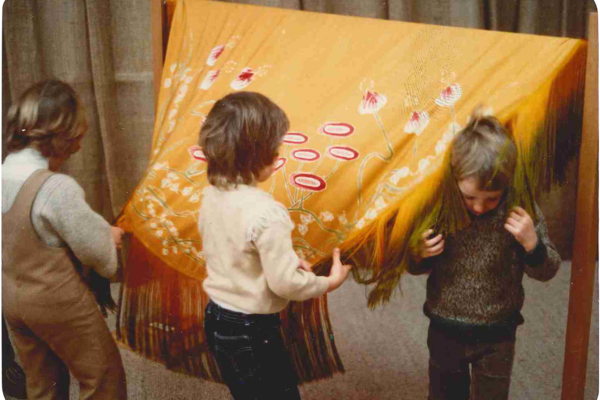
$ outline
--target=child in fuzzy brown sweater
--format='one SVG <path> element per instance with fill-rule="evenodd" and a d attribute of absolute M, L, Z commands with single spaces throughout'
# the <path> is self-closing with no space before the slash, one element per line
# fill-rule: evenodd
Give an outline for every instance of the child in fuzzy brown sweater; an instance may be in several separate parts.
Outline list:
<path fill-rule="evenodd" d="M 472 221 L 468 227 L 446 238 L 429 230 L 423 234 L 420 262 L 412 264 L 408 272 L 415 275 L 429 273 L 424 313 L 431 319 L 427 342 L 430 354 L 429 365 L 429 399 L 508 399 L 514 356 L 517 326 L 525 322 L 520 312 L 524 304 L 523 274 L 542 282 L 551 279 L 557 272 L 561 259 L 548 237 L 545 220 L 536 205 L 537 224 L 521 206 L 508 209 L 506 200 L 516 163 L 517 153 L 512 137 L 496 118 L 474 115 L 467 127 L 458 134 L 451 146 L 451 168 Z"/>

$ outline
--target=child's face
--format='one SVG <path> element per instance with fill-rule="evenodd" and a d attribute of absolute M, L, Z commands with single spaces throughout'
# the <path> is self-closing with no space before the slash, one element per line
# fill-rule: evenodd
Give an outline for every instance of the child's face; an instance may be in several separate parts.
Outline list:
<path fill-rule="evenodd" d="M 469 212 L 476 216 L 479 216 L 495 209 L 499 204 L 503 194 L 504 190 L 496 191 L 483 191 L 479 189 L 477 180 L 473 177 L 469 177 L 458 182 L 458 186 L 462 194 L 463 199 Z"/>

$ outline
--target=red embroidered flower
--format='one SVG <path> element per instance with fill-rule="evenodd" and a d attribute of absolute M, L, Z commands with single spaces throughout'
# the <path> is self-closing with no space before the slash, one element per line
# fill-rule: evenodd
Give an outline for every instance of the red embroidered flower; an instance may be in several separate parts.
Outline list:
<path fill-rule="evenodd" d="M 213 48 L 207 60 L 206 64 L 210 66 L 211 66 L 215 65 L 216 61 L 223 52 L 225 48 L 225 46 L 224 45 L 220 45 Z"/>
<path fill-rule="evenodd" d="M 355 129 L 353 126 L 347 123 L 328 122 L 320 126 L 318 130 L 319 133 L 331 136 L 338 137 L 345 137 L 349 136 L 354 133 Z"/>
<path fill-rule="evenodd" d="M 302 144 L 307 142 L 309 138 L 305 135 L 301 133 L 297 132 L 289 132 L 284 136 L 283 141 L 283 143 L 290 144 Z"/>
<path fill-rule="evenodd" d="M 382 108 L 387 102 L 387 98 L 385 95 L 374 92 L 367 90 L 359 106 L 359 114 L 373 114 Z"/>
<path fill-rule="evenodd" d="M 326 182 L 320 177 L 314 174 L 308 173 L 295 173 L 290 176 L 290 183 L 295 186 L 301 189 L 316 192 L 322 191 L 326 189 Z"/>
<path fill-rule="evenodd" d="M 429 117 L 428 113 L 424 111 L 419 112 L 413 111 L 409 120 L 405 126 L 404 131 L 407 133 L 413 133 L 417 135 L 420 135 L 429 123 Z"/>
<path fill-rule="evenodd" d="M 352 148 L 345 146 L 331 146 L 326 149 L 328 155 L 333 158 L 338 160 L 345 161 L 349 161 L 357 159 L 359 156 L 359 152 Z"/>
<path fill-rule="evenodd" d="M 457 83 L 456 83 L 449 86 L 441 92 L 440 96 L 435 100 L 435 103 L 440 106 L 450 107 L 461 97 L 462 93 L 461 86 Z"/>
<path fill-rule="evenodd" d="M 317 160 L 321 157 L 320 153 L 315 150 L 311 149 L 299 149 L 292 152 L 292 157 L 298 161 L 305 162 L 312 162 Z"/>
<path fill-rule="evenodd" d="M 249 85 L 254 78 L 255 74 L 254 70 L 246 66 L 240 73 L 236 79 L 232 82 L 230 86 L 235 90 L 240 90 L 244 88 Z"/>
<path fill-rule="evenodd" d="M 220 73 L 220 70 L 212 70 L 208 72 L 200 86 L 200 89 L 207 90 L 211 87 L 216 80 Z"/>
<path fill-rule="evenodd" d="M 193 159 L 198 160 L 203 162 L 207 162 L 207 161 L 206 157 L 201 147 L 197 145 L 194 145 L 188 148 L 188 152 Z"/>
<path fill-rule="evenodd" d="M 282 168 L 287 162 L 287 158 L 283 157 L 280 157 L 275 164 L 274 172 L 276 172 Z"/>

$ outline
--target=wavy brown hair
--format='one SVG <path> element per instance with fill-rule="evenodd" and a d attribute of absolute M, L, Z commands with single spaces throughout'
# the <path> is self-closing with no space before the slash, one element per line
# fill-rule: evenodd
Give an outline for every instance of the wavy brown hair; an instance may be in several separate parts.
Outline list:
<path fill-rule="evenodd" d="M 62 81 L 54 79 L 49 79 L 37 83 L 28 88 L 10 108 L 7 114 L 6 134 L 8 135 L 7 144 L 7 149 L 9 153 L 29 147 L 37 148 L 45 158 L 60 158 L 65 157 L 73 153 L 75 144 L 85 132 L 88 126 L 83 107 L 76 92 L 70 85 Z"/>
<path fill-rule="evenodd" d="M 283 139 L 289 128 L 289 121 L 284 111 L 266 96 L 255 92 L 237 92 L 228 95 L 217 101 L 208 115 L 200 131 L 199 142 L 208 161 L 207 171 L 209 182 L 213 185 L 219 187 L 240 183 L 249 184 L 253 183 L 261 170 L 273 163 Z"/>

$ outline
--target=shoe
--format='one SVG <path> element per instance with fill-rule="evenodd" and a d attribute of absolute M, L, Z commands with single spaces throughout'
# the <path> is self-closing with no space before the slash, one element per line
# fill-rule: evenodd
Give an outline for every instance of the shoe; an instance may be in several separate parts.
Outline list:
<path fill-rule="evenodd" d="M 27 399 L 26 390 L 26 377 L 24 372 L 20 366 L 15 362 L 13 361 L 3 366 L 2 375 L 2 387 L 4 395 L 20 399 Z"/>

